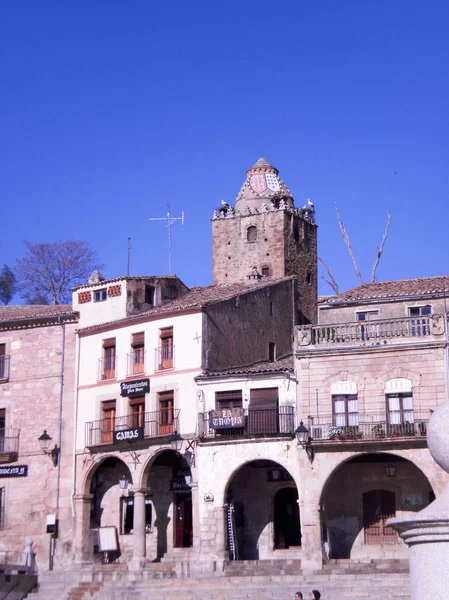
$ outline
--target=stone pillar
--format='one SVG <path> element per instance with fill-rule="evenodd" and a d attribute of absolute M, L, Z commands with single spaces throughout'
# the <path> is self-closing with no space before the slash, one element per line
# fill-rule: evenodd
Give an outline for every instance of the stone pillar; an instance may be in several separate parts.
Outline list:
<path fill-rule="evenodd" d="M 145 518 L 145 490 L 139 490 L 134 492 L 134 512 L 133 535 L 133 557 L 129 565 L 131 570 L 138 570 L 146 563 L 146 541 Z"/>
<path fill-rule="evenodd" d="M 421 511 L 412 515 L 391 519 L 387 522 L 396 530 L 409 547 L 411 600 L 421 600 L 427 598 L 434 600 L 446 600 L 448 594 L 449 582 L 449 483 L 440 496 L 430 505 Z M 447 434 L 449 430 L 449 403 L 446 401 L 437 408 L 430 420 L 427 433 L 428 446 L 433 458 L 445 471 L 449 473 L 449 444 Z"/>
<path fill-rule="evenodd" d="M 320 570 L 323 565 L 321 530 L 321 514 L 318 505 L 312 506 L 304 506 L 300 512 L 301 518 L 302 547 L 301 566 L 302 570 Z"/>
<path fill-rule="evenodd" d="M 93 498 L 93 494 L 81 494 L 74 496 L 75 521 L 74 544 L 74 560 L 76 564 L 88 564 L 93 562 L 93 547 L 90 547 L 90 519 L 91 505 Z"/>

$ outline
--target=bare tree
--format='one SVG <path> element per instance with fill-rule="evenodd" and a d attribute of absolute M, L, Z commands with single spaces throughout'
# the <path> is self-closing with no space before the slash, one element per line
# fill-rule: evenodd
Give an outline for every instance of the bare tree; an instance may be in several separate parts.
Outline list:
<path fill-rule="evenodd" d="M 14 274 L 9 267 L 5 264 L 2 269 L 0 273 L 0 302 L 6 305 L 10 302 L 16 290 L 16 279 Z"/>
<path fill-rule="evenodd" d="M 377 253 L 375 262 L 373 268 L 372 272 L 371 281 L 373 284 L 375 281 L 376 272 L 379 262 L 380 258 L 383 252 L 385 243 L 387 238 L 391 221 L 391 216 L 388 210 L 387 213 L 387 222 L 384 234 L 380 245 L 377 249 Z"/>
<path fill-rule="evenodd" d="M 350 239 L 346 229 L 342 221 L 341 220 L 337 205 L 338 204 L 334 203 L 335 210 L 337 215 L 338 223 L 344 240 L 349 253 L 356 272 L 358 278 L 361 285 L 363 284 L 362 277 L 350 243 Z"/>
<path fill-rule="evenodd" d="M 339 288 L 338 284 L 333 275 L 331 267 L 320 257 L 317 259 L 321 262 L 325 269 L 328 275 L 329 279 L 328 280 L 325 276 L 321 275 L 322 279 L 330 286 L 335 293 L 335 294 L 339 294 Z"/>
<path fill-rule="evenodd" d="M 49 304 L 59 304 L 71 301 L 71 288 L 77 284 L 84 283 L 94 269 L 102 268 L 94 251 L 92 251 L 86 242 L 73 240 L 50 243 L 37 243 L 24 242 L 27 252 L 25 257 L 17 261 L 15 269 L 17 278 L 20 286 L 22 297 L 31 303 L 38 299 L 42 302 L 46 299 Z"/>

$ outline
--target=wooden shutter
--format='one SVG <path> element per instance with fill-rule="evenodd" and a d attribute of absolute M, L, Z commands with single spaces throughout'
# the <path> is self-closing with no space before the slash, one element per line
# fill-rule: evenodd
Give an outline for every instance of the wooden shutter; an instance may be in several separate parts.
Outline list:
<path fill-rule="evenodd" d="M 242 407 L 242 390 L 232 390 L 228 391 L 216 392 L 215 398 L 216 402 L 216 407 L 219 409 L 234 408 L 238 408 Z"/>
<path fill-rule="evenodd" d="M 278 388 L 263 388 L 261 389 L 252 389 L 250 392 L 250 401 L 248 417 L 248 421 L 249 433 L 254 434 L 271 434 L 279 432 Z"/>
<path fill-rule="evenodd" d="M 0 344 L 0 356 L 5 356 L 6 352 L 6 344 Z"/>
<path fill-rule="evenodd" d="M 132 334 L 132 341 L 131 346 L 133 347 L 140 346 L 144 346 L 144 332 L 140 332 L 138 333 Z"/>
<path fill-rule="evenodd" d="M 111 338 L 103 340 L 103 348 L 106 348 L 115 347 L 116 343 L 116 339 L 114 338 Z"/>
<path fill-rule="evenodd" d="M 263 388 L 261 389 L 254 389 L 250 390 L 250 409 L 278 409 L 278 388 Z"/>

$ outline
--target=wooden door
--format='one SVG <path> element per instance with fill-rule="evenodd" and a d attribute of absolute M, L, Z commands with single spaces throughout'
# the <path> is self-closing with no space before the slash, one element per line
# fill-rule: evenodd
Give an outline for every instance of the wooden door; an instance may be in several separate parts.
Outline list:
<path fill-rule="evenodd" d="M 116 350 L 115 345 L 113 346 L 109 346 L 104 348 L 104 362 L 103 379 L 114 379 L 115 377 Z"/>
<path fill-rule="evenodd" d="M 175 501 L 174 505 L 175 511 L 175 548 L 187 548 L 192 546 L 193 535 L 192 518 L 192 501 L 191 492 L 180 494 L 175 494 Z"/>
<path fill-rule="evenodd" d="M 161 354 L 160 369 L 169 369 L 173 368 L 173 328 L 169 327 L 171 328 L 162 329 L 160 335 L 160 342 L 161 346 L 160 350 Z"/>
<path fill-rule="evenodd" d="M 102 443 L 113 443 L 113 434 L 115 426 L 116 403 L 114 400 L 109 402 L 103 402 L 103 412 L 102 435 Z"/>
<path fill-rule="evenodd" d="M 270 434 L 279 432 L 278 388 L 266 388 L 262 389 L 252 389 L 250 392 L 250 401 L 248 415 L 248 433 L 253 434 Z"/>
<path fill-rule="evenodd" d="M 363 510 L 364 520 L 365 544 L 387 544 L 398 543 L 397 533 L 390 527 L 388 527 L 386 523 L 389 518 L 396 516 L 395 501 L 395 493 L 387 490 L 380 489 L 367 492 L 363 494 Z"/>
<path fill-rule="evenodd" d="M 159 393 L 159 434 L 162 435 L 170 434 L 174 432 L 174 402 L 173 393 L 171 390 L 170 392 Z"/>

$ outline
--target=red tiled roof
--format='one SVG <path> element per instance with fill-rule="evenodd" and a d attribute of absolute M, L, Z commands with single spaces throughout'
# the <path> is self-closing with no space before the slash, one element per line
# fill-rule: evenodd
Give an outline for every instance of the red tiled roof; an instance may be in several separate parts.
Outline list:
<path fill-rule="evenodd" d="M 292 279 L 292 276 L 278 279 L 271 279 L 250 280 L 246 282 L 234 283 L 223 285 L 215 285 L 199 287 L 193 287 L 187 292 L 178 298 L 121 320 L 98 324 L 86 327 L 79 330 L 80 332 L 84 332 L 118 323 L 132 322 L 133 320 L 148 316 L 153 316 L 181 312 L 185 310 L 196 309 L 200 310 L 202 307 L 222 301 L 227 300 L 245 293 L 265 288 L 278 283 Z"/>
<path fill-rule="evenodd" d="M 407 279 L 370 283 L 364 284 L 337 295 L 328 298 L 326 302 L 330 304 L 343 303 L 347 303 L 365 300 L 390 300 L 408 297 L 417 297 L 449 294 L 449 276 L 438 276 L 425 278 Z"/>
<path fill-rule="evenodd" d="M 61 315 L 73 314 L 75 318 L 75 313 L 73 312 L 72 305 L 15 305 L 13 306 L 7 305 L 5 306 L 0 306 L 0 322 L 5 322 L 18 320 L 41 319 L 49 318 Z"/>
<path fill-rule="evenodd" d="M 202 375 L 198 378 L 204 377 L 232 375 L 247 374 L 258 374 L 290 371 L 288 372 L 293 372 L 294 366 L 293 356 L 287 356 L 277 361 L 271 362 L 267 361 L 244 367 L 229 368 L 222 371 L 204 371 Z"/>

